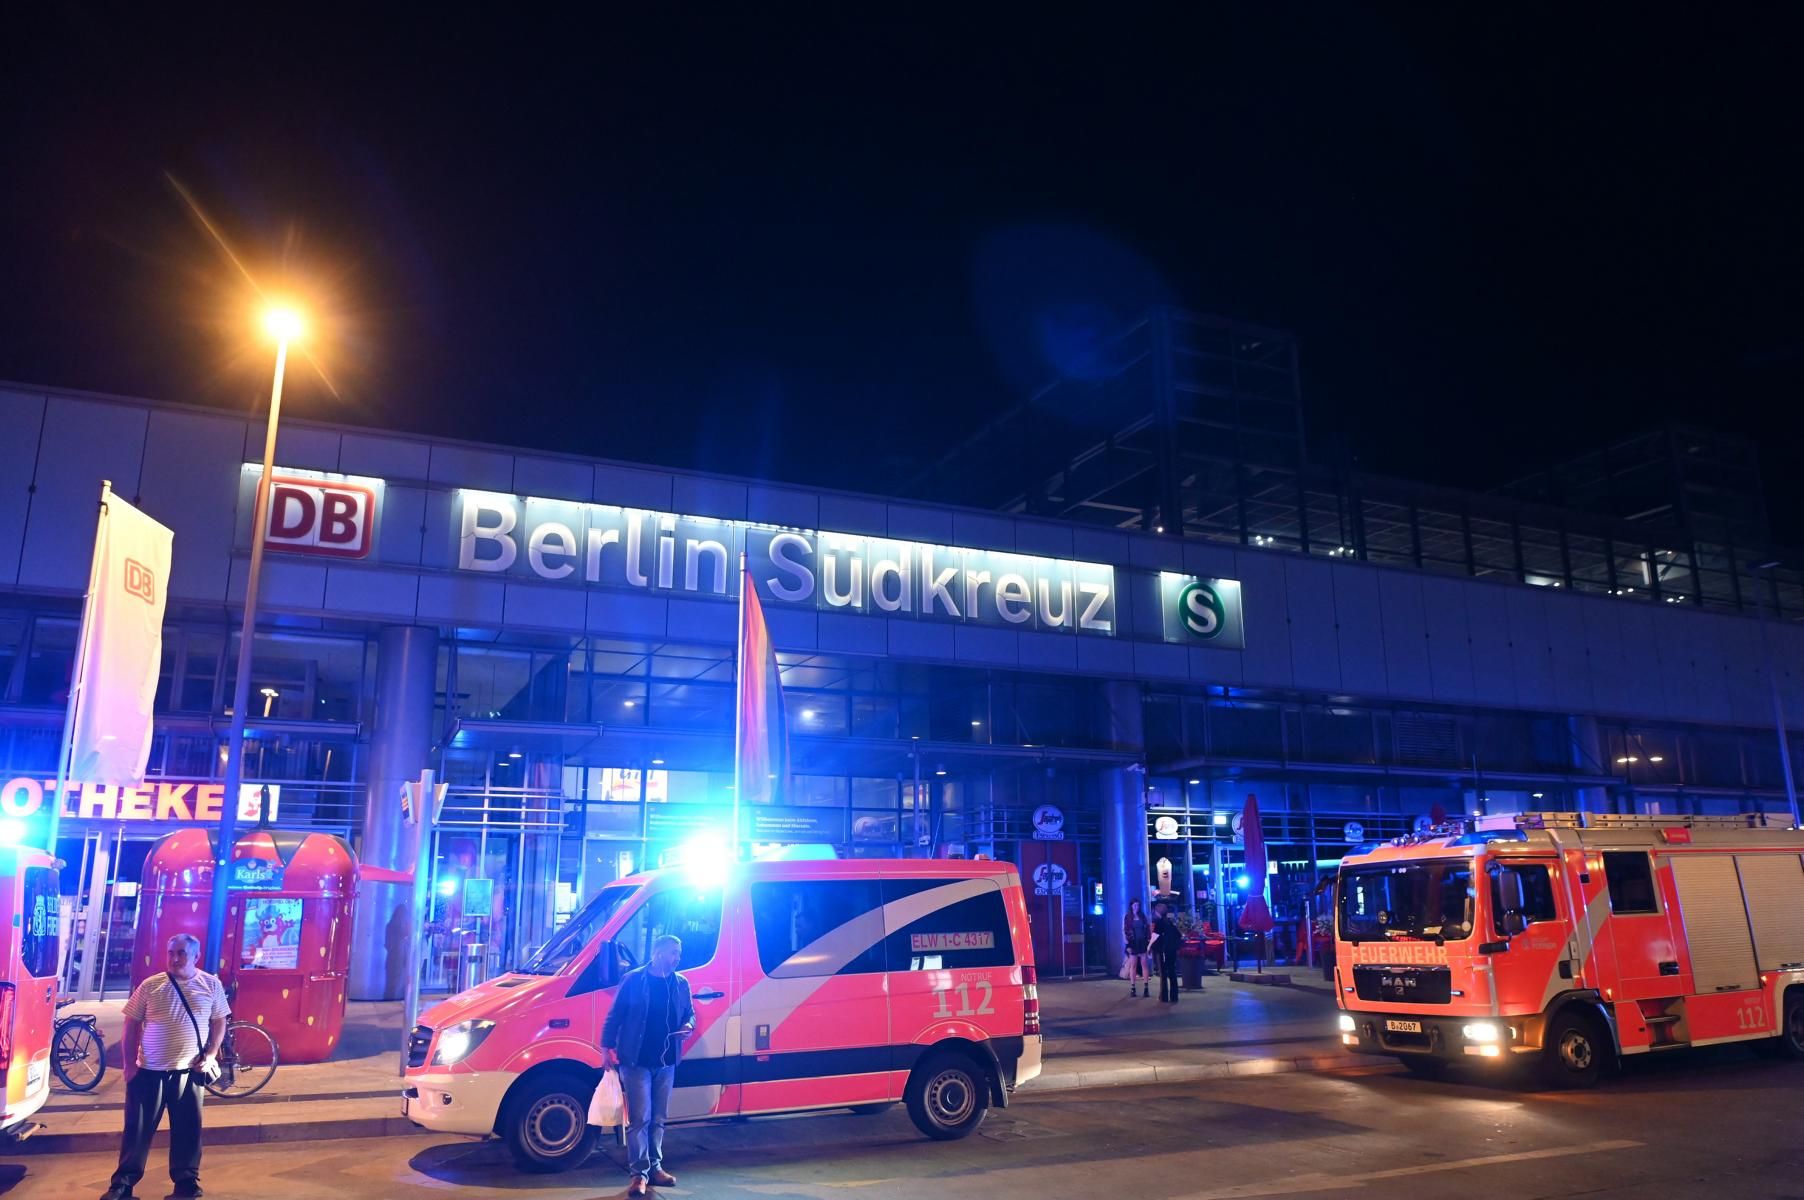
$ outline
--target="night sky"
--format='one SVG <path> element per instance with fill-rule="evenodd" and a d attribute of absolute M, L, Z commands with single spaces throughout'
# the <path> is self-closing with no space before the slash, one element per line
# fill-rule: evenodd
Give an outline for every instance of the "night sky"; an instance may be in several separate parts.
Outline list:
<path fill-rule="evenodd" d="M 1480 487 L 1673 418 L 1759 437 L 1780 535 L 1804 543 L 1804 480 L 1792 466 L 1801 417 L 1804 103 L 1795 64 L 1804 17 L 1763 9 L 1440 6 L 1239 8 L 1131 21 L 1118 6 L 973 17 L 950 7 L 878 24 L 858 5 L 556 19 L 526 10 L 419 8 L 405 17 L 299 8 L 261 24 L 170 24 L 166 11 L 15 5 L 0 25 L 8 49 L 0 103 L 0 378 L 250 409 L 267 393 L 268 350 L 244 337 L 252 292 L 182 199 L 190 195 L 265 290 L 307 294 L 324 316 L 321 366 L 292 375 L 287 410 L 298 415 L 869 490 L 890 487 L 1051 373 L 1000 335 L 1049 296 L 1124 313 L 1156 300 L 1292 330 L 1300 339 L 1310 433 L 1324 459 L 1343 441 L 1367 470 Z"/>

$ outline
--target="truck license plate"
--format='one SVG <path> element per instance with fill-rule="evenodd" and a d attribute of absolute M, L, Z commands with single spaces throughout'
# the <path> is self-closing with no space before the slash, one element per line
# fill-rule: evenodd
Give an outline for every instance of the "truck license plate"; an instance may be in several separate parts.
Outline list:
<path fill-rule="evenodd" d="M 1421 1021 L 1396 1019 L 1387 1019 L 1386 1024 L 1387 1031 L 1394 1032 L 1418 1034 L 1422 1032 Z"/>

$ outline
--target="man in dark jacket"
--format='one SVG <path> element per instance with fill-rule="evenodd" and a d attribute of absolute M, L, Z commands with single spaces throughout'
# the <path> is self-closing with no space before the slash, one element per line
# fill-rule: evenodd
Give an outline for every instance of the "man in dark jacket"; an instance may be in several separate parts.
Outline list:
<path fill-rule="evenodd" d="M 1178 954 L 1183 934 L 1163 903 L 1155 905 L 1154 912 L 1152 952 L 1158 963 L 1161 991 L 1160 998 L 1162 1002 L 1177 1003 L 1179 999 L 1179 982 L 1177 972 Z"/>
<path fill-rule="evenodd" d="M 627 1194 L 632 1197 L 645 1197 L 649 1185 L 667 1187 L 676 1185 L 676 1178 L 662 1168 L 662 1149 L 668 1104 L 683 1041 L 694 1029 L 695 1017 L 689 984 L 675 969 L 681 958 L 681 941 L 673 935 L 662 935 L 652 943 L 649 964 L 625 974 L 603 1025 L 602 1040 L 603 1067 L 618 1067 L 627 1116 L 626 1134 L 632 1177 Z"/>

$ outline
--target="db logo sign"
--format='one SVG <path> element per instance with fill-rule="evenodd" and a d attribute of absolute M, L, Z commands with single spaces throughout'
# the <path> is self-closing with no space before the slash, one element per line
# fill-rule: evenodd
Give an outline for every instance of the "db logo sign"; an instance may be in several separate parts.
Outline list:
<path fill-rule="evenodd" d="M 156 604 L 156 583 L 154 573 L 147 567 L 136 560 L 126 559 L 124 565 L 124 588 L 127 593 L 137 597 L 152 605 Z"/>
<path fill-rule="evenodd" d="M 348 558 L 367 558 L 373 546 L 377 504 L 374 490 L 357 484 L 277 475 L 272 481 L 266 543 L 270 548 L 290 552 Z"/>

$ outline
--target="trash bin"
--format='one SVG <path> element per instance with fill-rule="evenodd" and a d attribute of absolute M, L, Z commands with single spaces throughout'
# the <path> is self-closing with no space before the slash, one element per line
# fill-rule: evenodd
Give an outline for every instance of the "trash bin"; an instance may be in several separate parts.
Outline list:
<path fill-rule="evenodd" d="M 1200 932 L 1193 930 L 1185 935 L 1179 949 L 1179 955 L 1182 986 L 1190 990 L 1200 990 L 1202 986 L 1202 977 L 1205 958 L 1204 940 Z"/>

